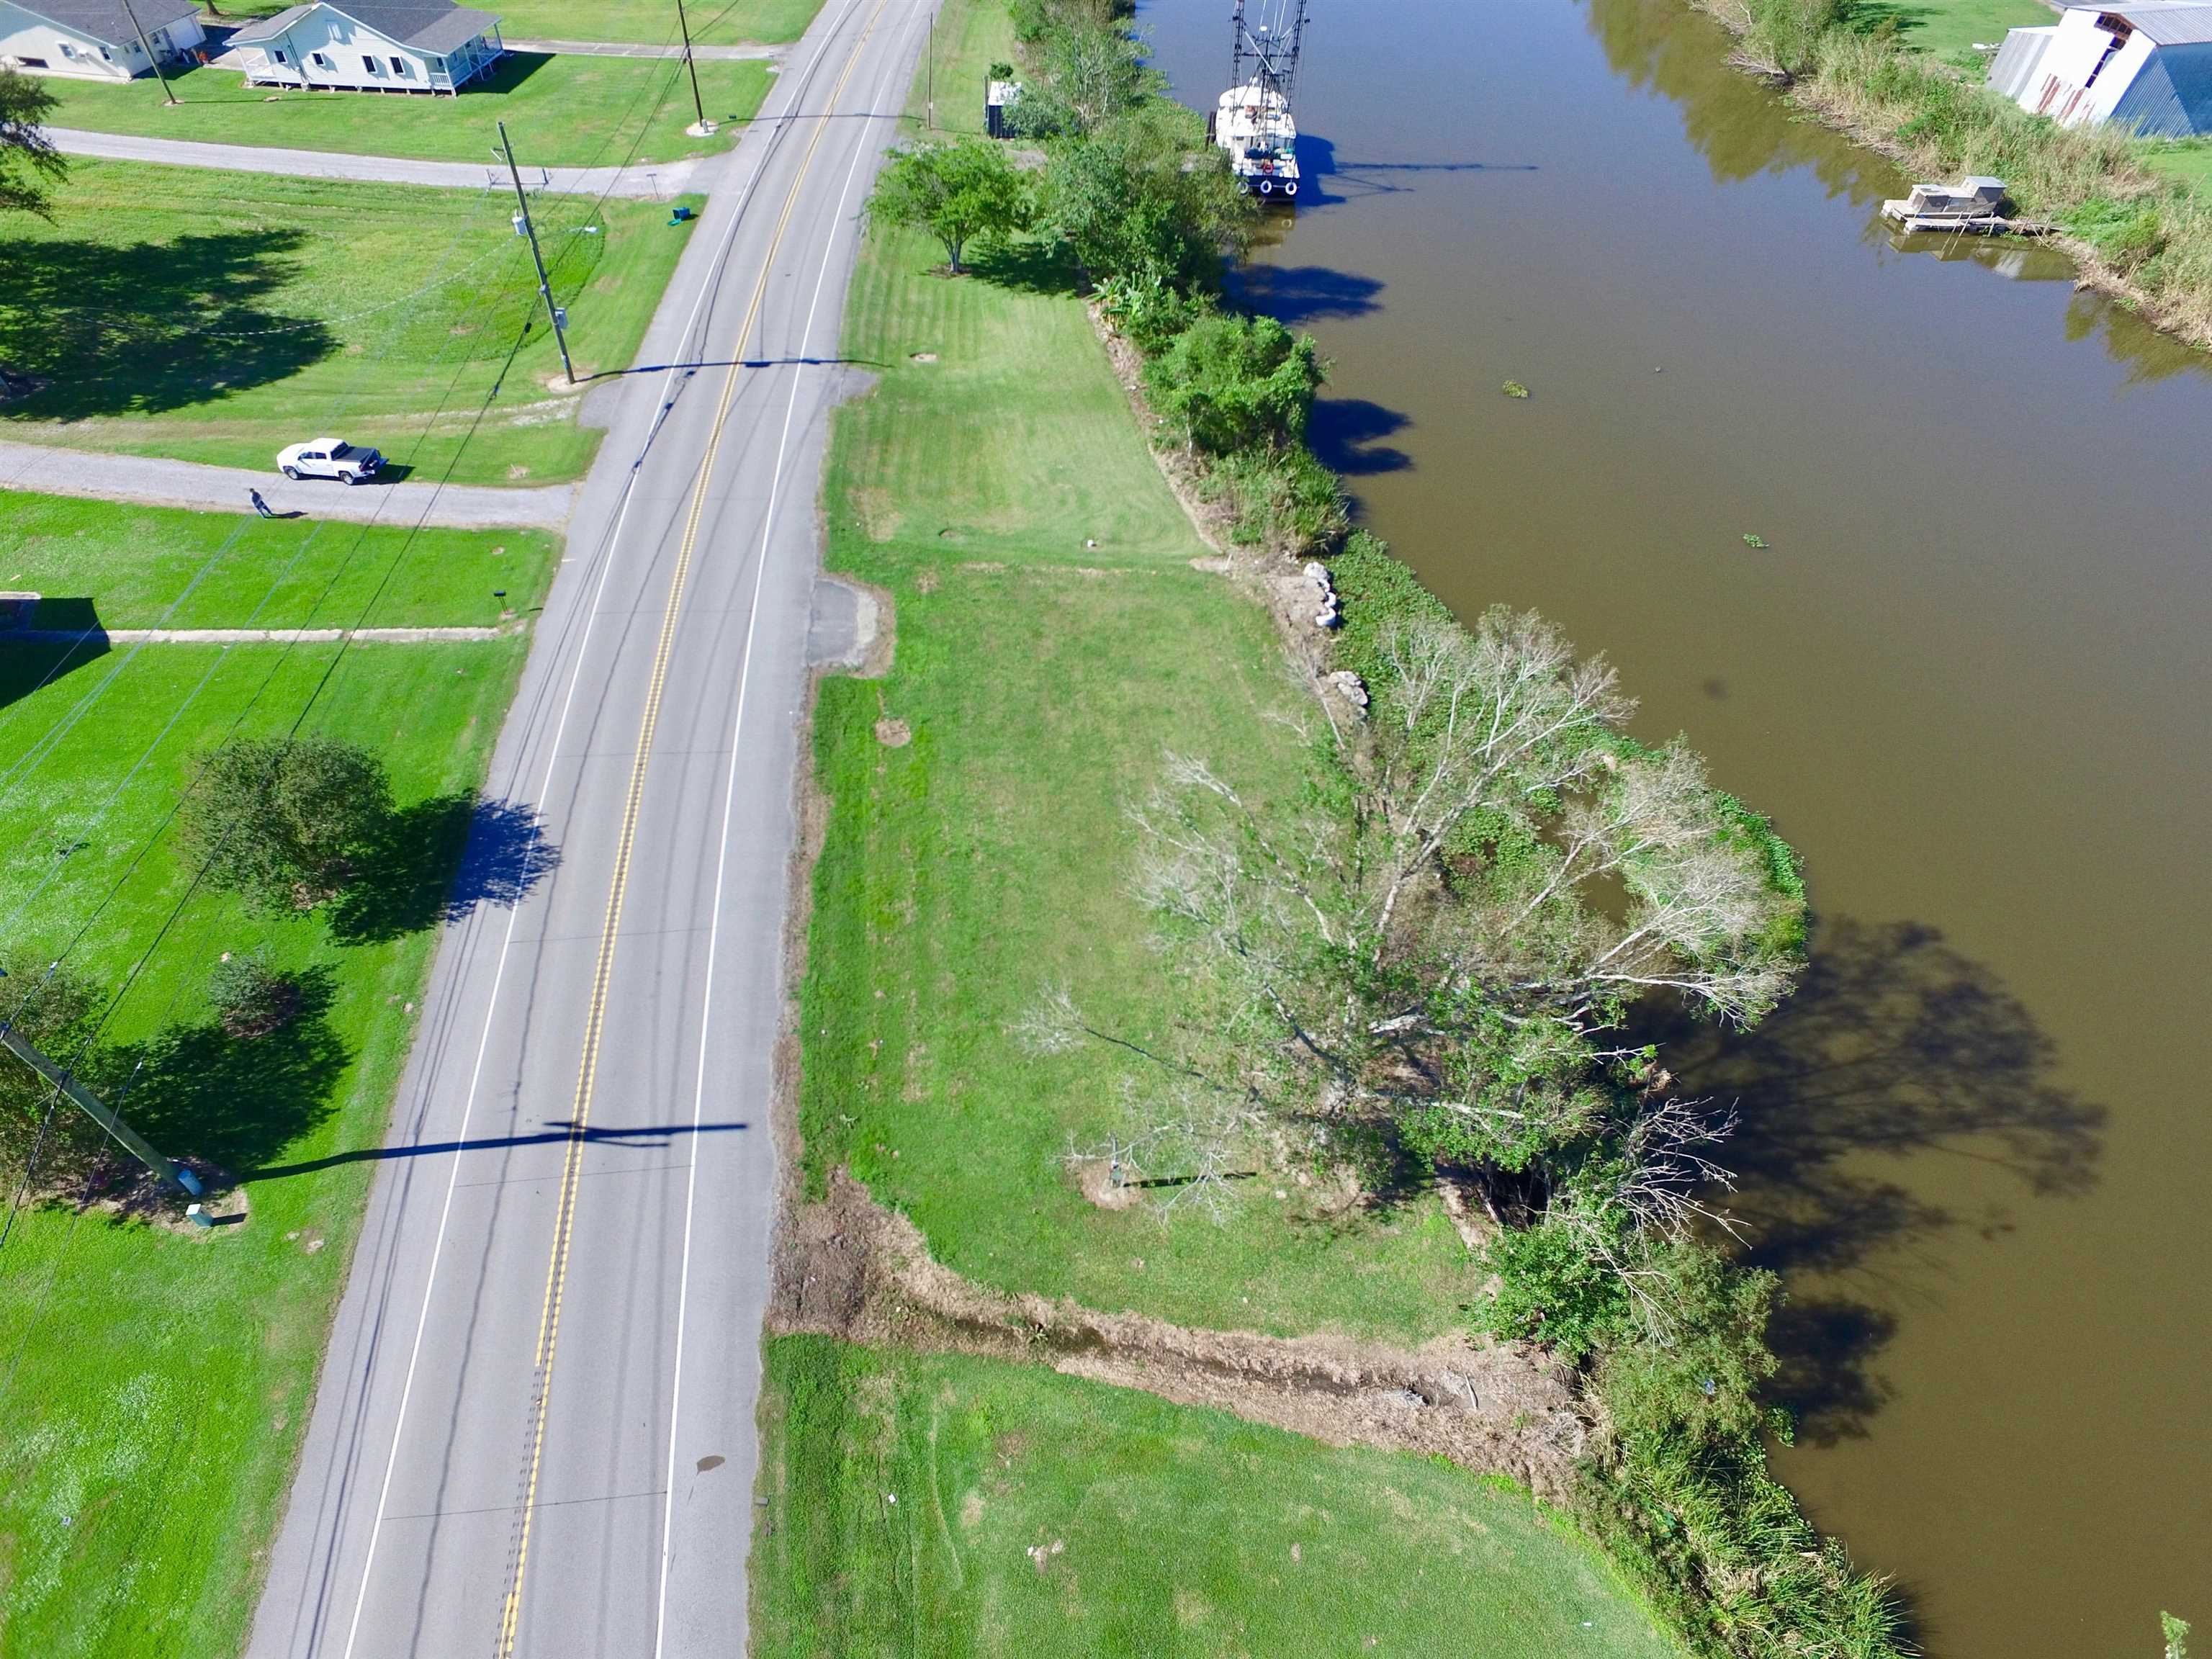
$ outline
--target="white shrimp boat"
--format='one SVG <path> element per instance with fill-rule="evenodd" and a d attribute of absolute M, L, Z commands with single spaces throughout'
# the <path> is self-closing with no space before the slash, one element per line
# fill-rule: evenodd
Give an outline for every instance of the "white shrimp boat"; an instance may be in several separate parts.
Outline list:
<path fill-rule="evenodd" d="M 1266 200 L 1292 203 L 1298 194 L 1302 179 L 1296 153 L 1297 132 L 1291 103 L 1306 19 L 1307 0 L 1257 0 L 1262 20 L 1248 23 L 1245 0 L 1236 0 L 1231 86 L 1221 94 L 1208 121 L 1209 138 L 1229 154 L 1231 167 L 1243 189 Z"/>

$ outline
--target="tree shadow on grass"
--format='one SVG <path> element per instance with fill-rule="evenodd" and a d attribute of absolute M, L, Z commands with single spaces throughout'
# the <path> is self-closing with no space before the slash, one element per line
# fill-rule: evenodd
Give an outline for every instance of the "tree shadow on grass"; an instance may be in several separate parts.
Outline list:
<path fill-rule="evenodd" d="M 172 1027 L 145 1042 L 110 1050 L 101 1059 L 113 1104 L 148 1141 L 173 1156 L 203 1159 L 230 1172 L 260 1167 L 329 1117 L 333 1091 L 350 1062 L 351 1054 L 327 1022 L 336 988 L 328 969 L 314 968 L 295 975 L 303 995 L 296 1017 L 276 1031 L 251 1041 L 233 1037 L 216 1021 Z"/>
<path fill-rule="evenodd" d="M 1687 1026 L 1662 1034 L 1668 1063 L 1690 1091 L 1736 1103 L 1741 1124 L 1725 1156 L 1742 1180 L 1733 1209 L 1751 1226 L 1749 1259 L 1790 1279 L 1806 1274 L 1820 1281 L 1778 1317 L 1771 1334 L 1782 1365 L 1777 1396 L 1798 1414 L 1801 1437 L 1818 1444 L 1862 1436 L 1888 1392 L 1871 1366 L 1896 1329 L 1890 1310 L 1836 1289 L 1838 1276 L 1880 1274 L 1960 1226 L 2002 1227 L 1987 1218 L 1963 1216 L 1865 1168 L 1868 1156 L 1959 1157 L 2007 1170 L 2033 1196 L 2080 1196 L 2095 1186 L 2106 1110 L 2055 1081 L 2056 1048 L 2029 1011 L 1989 969 L 1960 954 L 1929 927 L 1830 920 L 1815 926 L 1808 969 L 1798 992 L 1755 1031 L 1728 1033 Z"/>
<path fill-rule="evenodd" d="M 512 802 L 485 799 L 469 791 L 430 798 L 392 813 L 356 878 L 330 908 L 332 936 L 344 944 L 379 944 L 465 916 L 480 905 L 514 906 L 559 864 L 559 850 L 545 840 L 532 810 Z"/>
<path fill-rule="evenodd" d="M 964 264 L 970 279 L 979 279 L 1017 291 L 1055 295 L 1080 292 L 1084 287 L 1083 272 L 1068 247 L 1055 238 L 1017 237 L 994 240 L 966 249 Z"/>
<path fill-rule="evenodd" d="M 267 303 L 299 270 L 293 254 L 307 239 L 298 229 L 274 228 L 253 234 L 220 231 L 121 245 L 68 239 L 0 239 L 0 364 L 34 389 L 0 405 L 0 418 L 61 421 L 175 410 L 288 378 L 332 353 L 339 343 L 322 319 L 287 315 Z"/>

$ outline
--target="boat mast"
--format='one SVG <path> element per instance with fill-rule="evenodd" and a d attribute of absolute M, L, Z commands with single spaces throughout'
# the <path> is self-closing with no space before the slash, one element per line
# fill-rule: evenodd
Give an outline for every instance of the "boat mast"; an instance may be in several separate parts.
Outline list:
<path fill-rule="evenodd" d="M 1247 21 L 1247 0 L 1234 0 L 1231 87 L 1247 85 L 1246 62 L 1250 59 L 1254 70 L 1250 78 L 1257 81 L 1264 92 L 1275 92 L 1288 104 L 1293 93 L 1310 0 L 1275 0 L 1272 24 L 1267 20 L 1267 0 L 1260 0 L 1263 20 L 1255 27 Z"/>

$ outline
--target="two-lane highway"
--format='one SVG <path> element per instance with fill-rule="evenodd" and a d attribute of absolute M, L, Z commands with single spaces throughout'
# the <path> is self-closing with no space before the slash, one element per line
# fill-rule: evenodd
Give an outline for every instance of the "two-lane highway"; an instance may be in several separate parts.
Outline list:
<path fill-rule="evenodd" d="M 932 0 L 830 0 L 711 195 L 572 520 L 568 553 L 493 767 L 491 793 L 535 811 L 556 865 L 514 908 L 479 908 L 449 929 L 327 1356 L 301 1464 L 248 1650 L 253 1659 L 642 1659 L 743 1652 L 758 1358 L 775 1188 L 769 1101 L 805 649 L 819 552 L 813 507 L 837 371 L 830 366 L 864 200 L 923 42 Z"/>

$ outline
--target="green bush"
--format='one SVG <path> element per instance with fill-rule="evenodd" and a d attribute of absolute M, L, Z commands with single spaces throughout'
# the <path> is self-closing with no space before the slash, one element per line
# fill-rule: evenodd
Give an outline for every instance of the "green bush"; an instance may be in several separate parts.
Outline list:
<path fill-rule="evenodd" d="M 1325 371 L 1310 337 L 1295 337 L 1273 318 L 1213 313 L 1201 316 L 1146 365 L 1146 381 L 1156 410 L 1176 427 L 1187 448 L 1218 456 L 1257 447 L 1275 447 L 1301 438 Z"/>
<path fill-rule="evenodd" d="M 1213 486 L 1225 495 L 1232 507 L 1231 535 L 1238 544 L 1301 557 L 1333 548 L 1348 528 L 1349 511 L 1338 477 L 1300 444 L 1249 448 L 1220 459 L 1213 466 Z"/>

